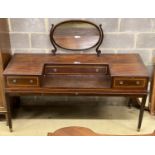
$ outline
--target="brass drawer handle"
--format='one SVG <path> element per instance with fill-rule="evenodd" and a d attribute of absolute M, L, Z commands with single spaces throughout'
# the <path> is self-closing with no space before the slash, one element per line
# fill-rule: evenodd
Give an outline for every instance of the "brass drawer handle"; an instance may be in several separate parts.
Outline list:
<path fill-rule="evenodd" d="M 123 81 L 119 81 L 119 84 L 122 85 L 125 83 Z"/>
<path fill-rule="evenodd" d="M 136 84 L 139 85 L 140 83 L 140 81 L 136 81 Z"/>
<path fill-rule="evenodd" d="M 12 82 L 15 83 L 18 81 L 15 79 L 13 79 Z"/>
<path fill-rule="evenodd" d="M 35 81 L 31 80 L 28 82 L 32 83 Z"/>
<path fill-rule="evenodd" d="M 97 74 L 99 71 L 98 67 L 96 70 Z"/>
<path fill-rule="evenodd" d="M 55 68 L 52 70 L 55 72 L 57 72 L 57 69 Z"/>
<path fill-rule="evenodd" d="M 77 92 L 75 92 L 75 95 L 79 95 L 79 93 Z"/>

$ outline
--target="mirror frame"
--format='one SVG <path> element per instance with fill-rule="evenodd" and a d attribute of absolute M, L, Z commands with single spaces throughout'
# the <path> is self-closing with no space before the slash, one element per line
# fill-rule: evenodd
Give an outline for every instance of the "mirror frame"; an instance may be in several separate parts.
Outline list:
<path fill-rule="evenodd" d="M 68 20 L 61 22 L 55 25 L 53 23 L 52 26 L 50 30 L 50 40 L 54 48 L 53 50 L 52 48 L 51 52 L 54 54 L 52 55 L 56 55 L 57 49 L 57 47 L 67 50 L 74 51 L 79 51 L 86 50 L 96 47 L 96 52 L 99 57 L 101 53 L 101 49 L 100 51 L 99 48 L 103 41 L 104 35 L 101 23 L 98 27 L 96 24 L 95 24 L 89 21 L 83 20 Z M 92 46 L 88 48 L 80 49 L 71 49 L 63 47 L 56 43 L 56 42 L 53 35 L 56 28 L 63 24 L 68 23 L 70 22 L 85 23 L 89 24 L 93 26 L 98 30 L 99 34 L 99 38 L 97 42 Z"/>

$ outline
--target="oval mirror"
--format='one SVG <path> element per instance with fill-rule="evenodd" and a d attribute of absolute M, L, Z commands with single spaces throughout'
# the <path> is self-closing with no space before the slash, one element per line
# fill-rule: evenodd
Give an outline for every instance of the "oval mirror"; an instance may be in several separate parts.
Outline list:
<path fill-rule="evenodd" d="M 94 47 L 98 44 L 100 40 L 101 34 L 99 27 L 92 23 L 87 21 L 75 20 L 70 20 L 72 21 L 68 21 L 62 22 L 56 25 L 52 30 L 50 34 L 51 42 L 53 41 L 58 47 L 65 49 L 77 51 L 82 50 L 86 50 Z"/>

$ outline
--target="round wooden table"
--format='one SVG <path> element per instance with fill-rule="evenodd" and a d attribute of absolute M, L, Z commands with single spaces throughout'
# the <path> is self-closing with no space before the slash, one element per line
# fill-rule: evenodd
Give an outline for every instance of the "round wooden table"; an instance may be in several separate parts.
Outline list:
<path fill-rule="evenodd" d="M 49 131 L 48 136 L 155 136 L 155 131 L 152 133 L 147 134 L 143 134 L 127 135 L 120 135 L 104 134 L 96 133 L 90 129 L 85 127 L 73 126 L 69 127 L 67 127 L 61 128 L 52 133 L 50 132 Z"/>

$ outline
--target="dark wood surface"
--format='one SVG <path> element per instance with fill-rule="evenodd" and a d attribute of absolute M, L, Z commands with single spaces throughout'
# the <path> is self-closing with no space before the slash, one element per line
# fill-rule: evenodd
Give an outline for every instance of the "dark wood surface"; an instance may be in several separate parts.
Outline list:
<path fill-rule="evenodd" d="M 105 134 L 97 133 L 90 129 L 85 127 L 71 126 L 72 127 L 67 127 L 61 128 L 52 133 L 53 132 L 50 132 L 46 135 L 51 136 L 155 136 L 155 131 L 151 133 L 145 134 L 140 134 L 130 135 L 132 134 L 127 135 L 123 134 L 125 135 L 121 134 L 123 135 L 111 134 L 107 134 L 109 133 Z"/>
<path fill-rule="evenodd" d="M 91 64 L 92 66 L 98 64 L 108 64 L 110 69 L 111 76 L 126 76 L 147 77 L 148 75 L 147 70 L 138 54 L 103 54 L 99 57 L 98 57 L 94 54 L 70 54 L 58 55 L 54 56 L 50 54 L 15 54 L 8 65 L 3 74 L 6 75 L 42 75 L 43 73 L 44 65 L 47 64 L 62 64 L 60 65 L 67 64 L 73 64 L 77 63 L 84 64 Z"/>
<path fill-rule="evenodd" d="M 75 96 L 80 95 L 89 95 L 116 96 L 141 97 L 142 99 L 140 110 L 138 125 L 138 131 L 140 130 L 143 116 L 144 109 L 146 101 L 148 80 L 149 79 L 148 75 L 147 70 L 140 57 L 138 54 L 103 54 L 98 57 L 97 55 L 93 54 L 76 54 L 56 55 L 56 56 L 48 54 L 15 54 L 12 58 L 7 67 L 3 73 L 5 77 L 5 91 L 8 96 L 16 96 L 33 94 L 44 95 L 71 95 Z M 12 131 L 11 120 L 9 124 Z"/>
<path fill-rule="evenodd" d="M 155 67 L 153 73 L 152 86 L 151 99 L 150 111 L 152 115 L 155 115 Z"/>
<path fill-rule="evenodd" d="M 94 54 L 88 55 L 84 54 L 72 55 L 57 55 L 55 56 L 47 54 L 15 54 L 8 65 L 3 74 L 5 75 L 6 79 L 6 92 L 10 92 L 15 93 L 20 92 L 20 93 L 24 92 L 45 93 L 78 94 L 89 95 L 104 94 L 108 94 L 112 93 L 117 95 L 127 93 L 131 95 L 135 93 L 138 94 L 142 93 L 143 95 L 147 90 L 148 76 L 146 68 L 138 54 L 118 54 L 120 55 L 112 54 L 104 54 L 98 57 Z M 26 87 L 29 86 L 29 88 Z"/>
<path fill-rule="evenodd" d="M 77 89 L 84 88 L 88 89 L 103 88 L 101 89 L 109 88 L 111 87 L 111 83 L 110 78 L 109 76 L 99 75 L 67 75 L 54 75 L 56 76 L 45 77 L 44 84 L 43 82 L 43 87 L 54 88 L 59 88 L 63 89 L 68 88 L 73 88 Z"/>

